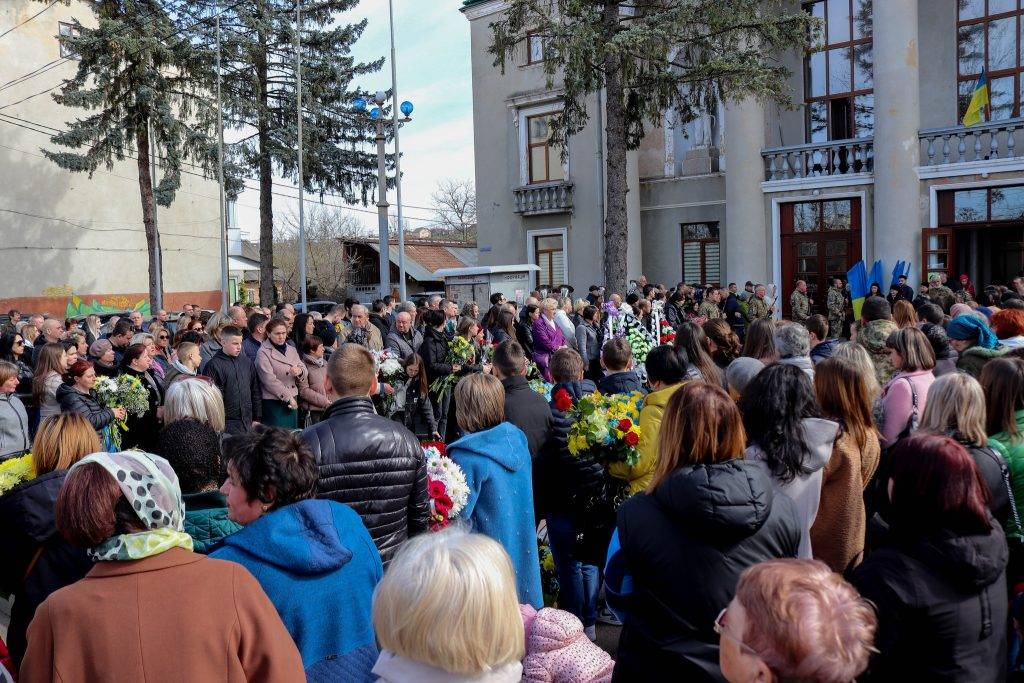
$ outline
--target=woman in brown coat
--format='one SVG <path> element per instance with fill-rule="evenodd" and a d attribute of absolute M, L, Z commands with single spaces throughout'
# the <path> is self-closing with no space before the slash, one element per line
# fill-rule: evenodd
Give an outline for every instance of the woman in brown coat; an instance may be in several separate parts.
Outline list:
<path fill-rule="evenodd" d="M 140 451 L 94 454 L 78 462 L 68 473 L 55 505 L 56 526 L 70 544 L 87 549 L 96 566 L 81 580 L 54 593 L 40 605 L 28 630 L 28 647 L 21 666 L 19 680 L 27 683 L 74 680 L 299 681 L 305 679 L 300 654 L 277 613 L 256 580 L 241 566 L 192 553 L 192 539 L 183 532 L 184 510 L 177 478 L 166 460 Z"/>
<path fill-rule="evenodd" d="M 266 326 L 267 338 L 258 350 L 256 360 L 256 368 L 262 388 L 262 422 L 269 426 L 277 426 L 289 429 L 298 429 L 298 405 L 299 387 L 306 382 L 307 370 L 294 346 L 288 343 L 287 324 L 283 319 L 273 319 Z"/>
<path fill-rule="evenodd" d="M 813 556 L 829 565 L 833 571 L 842 573 L 862 562 L 865 543 L 866 515 L 863 494 L 878 466 L 881 452 L 879 439 L 873 421 L 867 387 L 856 366 L 848 361 L 831 357 L 815 365 L 815 389 L 824 417 L 839 423 L 841 428 L 830 459 L 824 470 L 821 497 L 817 515 L 810 531 Z"/>
<path fill-rule="evenodd" d="M 307 371 L 307 381 L 299 386 L 299 406 L 304 415 L 308 414 L 308 426 L 319 422 L 323 412 L 332 402 L 328 394 L 326 386 L 327 371 L 324 345 L 320 337 L 314 334 L 304 336 L 302 343 L 302 359 Z"/>

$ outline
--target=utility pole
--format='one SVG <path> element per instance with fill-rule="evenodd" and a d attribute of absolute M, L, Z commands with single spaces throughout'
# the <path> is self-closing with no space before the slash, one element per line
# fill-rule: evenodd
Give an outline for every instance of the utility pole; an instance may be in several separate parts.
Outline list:
<path fill-rule="evenodd" d="M 403 215 L 401 159 L 399 141 L 399 110 L 395 39 L 393 0 L 389 0 L 390 48 L 392 79 L 393 120 L 396 174 L 396 190 L 398 233 L 399 287 L 399 298 L 403 301 L 407 301 L 405 256 L 404 225 Z"/>
<path fill-rule="evenodd" d="M 303 130 L 302 97 L 301 30 L 301 0 L 296 1 L 296 66 L 298 150 L 298 190 L 299 212 L 298 258 L 300 285 L 300 300 L 304 312 L 307 312 L 306 248 L 304 215 L 304 180 L 303 157 Z"/>
<path fill-rule="evenodd" d="M 224 177 L 224 136 L 222 106 L 221 79 L 221 37 L 219 0 L 214 7 L 217 11 L 216 24 L 216 59 L 217 81 L 216 86 L 217 102 L 218 148 L 219 212 L 221 232 L 221 311 L 227 312 L 229 301 L 228 290 L 229 286 L 228 239 L 228 225 L 226 217 Z"/>

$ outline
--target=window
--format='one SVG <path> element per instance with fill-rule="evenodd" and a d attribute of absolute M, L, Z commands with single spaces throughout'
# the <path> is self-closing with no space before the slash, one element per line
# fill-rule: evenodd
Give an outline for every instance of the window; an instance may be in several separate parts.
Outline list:
<path fill-rule="evenodd" d="M 58 22 L 59 37 L 76 37 L 80 36 L 81 32 L 79 28 L 73 24 L 65 22 Z M 78 55 L 62 42 L 59 42 L 59 55 L 61 58 L 74 59 L 78 59 Z"/>
<path fill-rule="evenodd" d="M 545 36 L 538 34 L 527 34 L 527 65 L 537 64 L 546 61 L 548 57 L 548 49 L 547 40 Z"/>
<path fill-rule="evenodd" d="M 695 223 L 682 225 L 682 281 L 690 283 L 709 284 L 718 285 L 720 278 L 720 236 L 718 223 Z"/>
<path fill-rule="evenodd" d="M 938 192 L 938 213 L 940 226 L 948 226 L 975 223 L 987 223 L 1003 221 L 1024 222 L 1024 185 L 1015 185 Z"/>
<path fill-rule="evenodd" d="M 533 238 L 534 253 L 537 264 L 541 269 L 537 274 L 537 289 L 546 288 L 551 289 L 565 284 L 565 263 L 564 238 L 560 233 L 556 235 L 541 235 Z"/>
<path fill-rule="evenodd" d="M 985 107 L 985 120 L 1001 120 L 1021 115 L 1021 91 L 1024 86 L 1024 81 L 1021 77 L 1022 65 L 1020 50 L 1022 0 L 957 0 L 958 8 L 957 42 L 958 50 L 958 120 L 962 120 L 973 94 L 974 88 L 983 68 L 988 79 L 990 104 Z"/>
<path fill-rule="evenodd" d="M 806 11 L 823 22 L 821 40 L 805 60 L 805 93 L 807 135 L 809 142 L 872 137 L 874 121 L 872 33 L 872 0 L 813 0 L 802 5 Z"/>
<path fill-rule="evenodd" d="M 561 148 L 550 143 L 551 131 L 550 125 L 553 115 L 545 115 L 527 117 L 528 140 L 527 138 L 528 181 L 532 184 L 564 180 L 565 176 L 561 161 Z"/>

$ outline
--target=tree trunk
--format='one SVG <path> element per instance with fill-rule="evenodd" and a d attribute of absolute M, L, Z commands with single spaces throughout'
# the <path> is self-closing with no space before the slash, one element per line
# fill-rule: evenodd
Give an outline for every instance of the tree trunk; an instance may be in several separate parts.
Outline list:
<path fill-rule="evenodd" d="M 604 59 L 606 98 L 606 214 L 604 228 L 604 270 L 606 286 L 610 292 L 625 293 L 627 284 L 627 268 L 628 238 L 626 197 L 628 193 L 625 95 L 620 64 L 616 56 L 610 53 Z M 606 0 L 602 20 L 606 43 L 610 43 L 615 35 L 620 12 L 618 0 Z"/>
<path fill-rule="evenodd" d="M 274 233 L 272 185 L 273 181 L 269 134 L 269 123 L 266 117 L 266 104 L 268 100 L 268 83 L 266 54 L 257 60 L 257 72 L 260 91 L 259 96 L 261 105 L 258 110 L 259 183 L 260 199 L 260 305 L 271 306 L 276 303 L 276 291 L 274 279 L 274 262 L 273 245 Z"/>
<path fill-rule="evenodd" d="M 138 176 L 144 228 L 147 242 L 149 283 L 148 287 L 151 311 L 155 314 L 159 307 L 159 281 L 158 277 L 159 261 L 158 252 L 160 248 L 155 217 L 153 182 L 151 171 L 149 130 L 145 124 L 139 124 L 136 129 L 136 136 Z"/>

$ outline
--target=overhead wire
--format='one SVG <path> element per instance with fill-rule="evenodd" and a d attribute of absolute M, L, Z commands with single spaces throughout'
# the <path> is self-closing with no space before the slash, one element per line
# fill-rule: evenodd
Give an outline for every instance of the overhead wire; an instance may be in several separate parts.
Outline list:
<path fill-rule="evenodd" d="M 54 0 L 48 4 L 48 5 L 32 16 L 0 34 L 0 39 L 2 39 L 9 34 L 21 27 L 29 23 L 50 9 L 57 4 L 58 0 Z"/>

